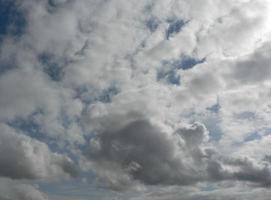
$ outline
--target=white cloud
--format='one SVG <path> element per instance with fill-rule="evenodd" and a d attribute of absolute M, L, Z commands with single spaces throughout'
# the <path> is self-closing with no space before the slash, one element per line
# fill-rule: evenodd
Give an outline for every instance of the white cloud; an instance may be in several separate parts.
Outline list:
<path fill-rule="evenodd" d="M 73 162 L 67 157 L 50 151 L 47 145 L 32 138 L 17 133 L 11 128 L 1 123 L 0 139 L 0 147 L 1 151 L 0 156 L 0 176 L 15 179 L 54 179 L 58 177 L 68 177 L 76 175 L 76 169 Z"/>
<path fill-rule="evenodd" d="M 266 187 L 270 182 L 269 163 L 262 160 L 271 154 L 264 150 L 269 143 L 270 101 L 270 33 L 271 5 L 268 0 L 205 0 L 201 2 L 194 0 L 173 1 L 169 0 L 148 1 L 140 0 L 134 1 L 116 0 L 104 1 L 84 0 L 80 1 L 68 0 L 41 1 L 37 0 L 16 1 L 16 6 L 24 12 L 27 24 L 21 36 L 3 36 L 1 47 L 0 65 L 5 67 L 0 72 L 0 100 L 1 144 L 0 163 L 6 171 L 0 171 L 3 176 L 14 178 L 44 178 L 71 173 L 71 159 L 60 153 L 51 153 L 49 141 L 53 141 L 59 151 L 69 151 L 75 160 L 84 158 L 83 169 L 91 162 L 91 169 L 108 186 L 117 189 L 135 184 L 176 184 L 183 185 L 205 181 L 209 182 L 226 180 L 256 183 Z M 18 120 L 33 120 L 39 126 L 46 141 L 38 141 L 26 130 L 16 130 L 6 125 Z M 179 84 L 173 84 L 169 81 L 159 80 L 158 72 L 167 67 L 170 73 L 179 76 Z M 200 198 L 209 198 L 208 194 L 194 194 L 191 190 L 187 199 Z M 191 58 L 188 69 L 182 66 L 186 57 Z M 249 196 L 243 192 L 233 195 L 243 198 Z M 214 199 L 224 199 L 223 195 L 212 194 Z M 81 151 L 90 140 L 89 151 Z M 220 134 L 214 142 L 213 138 L 215 134 Z M 129 152 L 128 159 L 122 154 Z M 211 109 L 214 105 L 218 106 L 216 110 Z M 153 146 L 153 141 L 160 147 Z M 5 152 L 11 152 L 8 157 Z M 118 149 L 124 149 L 121 153 Z"/>

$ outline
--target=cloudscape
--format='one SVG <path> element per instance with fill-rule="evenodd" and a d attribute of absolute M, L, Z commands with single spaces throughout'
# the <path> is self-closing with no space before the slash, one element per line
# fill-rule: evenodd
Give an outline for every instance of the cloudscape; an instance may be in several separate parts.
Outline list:
<path fill-rule="evenodd" d="M 271 26 L 271 2 L 267 0 L 0 0 L 0 200 L 255 200 L 271 200 Z"/>

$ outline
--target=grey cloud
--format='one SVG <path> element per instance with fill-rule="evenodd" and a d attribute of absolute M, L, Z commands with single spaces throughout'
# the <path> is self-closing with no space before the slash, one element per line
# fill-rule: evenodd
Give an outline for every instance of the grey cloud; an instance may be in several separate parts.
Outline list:
<path fill-rule="evenodd" d="M 249 182 L 260 186 L 269 187 L 271 180 L 270 167 L 258 166 L 254 163 L 246 159 L 232 157 L 224 155 L 220 155 L 207 145 L 208 137 L 206 128 L 201 123 L 196 123 L 190 126 L 177 129 L 174 133 L 168 133 L 163 131 L 147 119 L 142 118 L 131 121 L 123 127 L 114 131 L 107 130 L 96 135 L 90 142 L 88 150 L 85 152 L 85 156 L 93 163 L 94 168 L 102 178 L 101 179 L 109 187 L 113 189 L 119 189 L 124 188 L 135 181 L 148 185 L 191 185 L 205 181 L 218 182 L 230 180 L 233 181 Z M 106 174 L 112 174 L 106 177 L 102 175 L 103 169 Z M 124 177 L 123 181 L 121 177 Z"/>
<path fill-rule="evenodd" d="M 271 164 L 271 155 L 265 155 L 264 160 L 265 161 L 270 162 Z"/>
<path fill-rule="evenodd" d="M 52 112 L 57 111 L 59 104 L 59 97 L 57 91 L 51 83 L 47 82 L 46 78 L 39 71 L 31 69 L 17 69 L 9 71 L 5 76 L 0 76 L 0 89 L 1 93 L 0 106 L 0 120 L 3 121 L 11 119 L 17 116 L 26 116 L 34 111 L 39 108 L 47 110 L 48 112 Z"/>
<path fill-rule="evenodd" d="M 245 107 L 243 99 L 253 101 L 252 92 L 246 97 L 246 85 L 255 84 L 255 90 L 261 88 L 262 93 L 254 94 L 260 96 L 255 104 L 260 105 L 263 101 L 261 95 L 270 89 L 261 87 L 262 82 L 268 80 L 271 74 L 269 64 L 270 50 L 268 46 L 256 49 L 268 40 L 270 29 L 270 3 L 266 0 L 215 0 L 183 0 L 179 1 L 163 0 L 148 1 L 106 0 L 102 1 L 88 0 L 51 0 L 47 1 L 35 0 L 24 0 L 15 2 L 23 12 L 27 24 L 18 38 L 5 37 L 1 43 L 0 69 L 0 122 L 11 122 L 17 119 L 27 119 L 37 111 L 42 111 L 33 119 L 42 130 L 42 134 L 47 134 L 59 148 L 69 149 L 77 159 L 81 158 L 81 146 L 86 138 L 91 138 L 89 147 L 83 154 L 100 180 L 113 189 L 121 189 L 135 184 L 150 185 L 177 185 L 186 186 L 206 182 L 210 183 L 228 181 L 266 187 L 270 187 L 270 164 L 267 156 L 265 161 L 240 159 L 246 153 L 231 158 L 235 149 L 229 140 L 242 132 L 243 126 L 233 120 L 233 113 L 241 113 L 239 104 Z M 0 176 L 16 179 L 42 179 L 75 175 L 74 163 L 65 155 L 51 152 L 48 145 L 20 133 L 5 125 L 0 125 Z M 208 141 L 208 132 L 203 124 L 197 123 L 186 125 L 190 121 L 196 121 L 193 116 L 200 115 L 197 120 L 201 122 L 206 114 L 205 109 L 219 93 L 222 102 L 218 109 L 212 106 L 214 118 L 219 117 L 217 130 L 221 130 L 218 142 Z M 241 91 L 238 95 L 243 97 L 238 105 L 233 101 L 226 107 L 222 97 L 236 89 Z M 191 190 L 187 199 L 222 199 L 226 196 L 202 194 L 191 195 Z M 268 122 L 269 110 L 265 108 L 256 115 Z M 266 128 L 268 123 L 260 121 L 252 126 Z M 142 113 L 129 113 L 132 109 Z M 27 132 L 30 126 L 21 131 Z M 237 149 L 244 149 L 241 144 Z M 231 122 L 225 123 L 229 117 Z M 248 196 L 244 194 L 240 199 Z M 168 62 L 165 67 L 164 60 Z"/>
<path fill-rule="evenodd" d="M 66 156 L 51 152 L 46 144 L 43 143 L 29 137 L 17 133 L 11 128 L 1 123 L 0 128 L 0 176 L 15 179 L 37 179 L 41 178 L 48 179 L 53 179 L 57 177 L 66 176 L 76 176 L 76 169 L 74 163 Z"/>
<path fill-rule="evenodd" d="M 197 171 L 195 172 L 184 164 L 180 154 L 178 156 L 178 144 L 173 140 L 178 140 L 178 137 L 174 138 L 163 132 L 157 127 L 147 120 L 142 119 L 131 122 L 121 129 L 114 132 L 107 131 L 96 136 L 98 138 L 93 139 L 88 150 L 85 154 L 92 161 L 98 164 L 98 166 L 109 165 L 111 164 L 116 165 L 122 169 L 124 173 L 127 172 L 133 179 L 138 180 L 145 184 L 155 185 L 159 184 L 166 185 L 177 184 L 184 185 L 193 183 L 199 179 Z M 200 132 L 204 129 L 196 128 L 192 132 Z M 191 141 L 186 137 L 189 146 Z M 195 133 L 199 135 L 203 133 Z"/>
<path fill-rule="evenodd" d="M 239 84 L 241 83 L 245 84 L 254 83 L 258 83 L 265 80 L 270 80 L 271 70 L 270 64 L 271 60 L 270 56 L 271 49 L 269 44 L 268 44 L 256 50 L 254 53 L 247 56 L 234 64 L 234 68 L 231 73 L 229 77 Z"/>
<path fill-rule="evenodd" d="M 25 184 L 20 183 L 6 179 L 4 179 L 0 178 L 0 200 L 48 200 L 45 196 L 44 194 L 43 194 L 36 188 L 31 185 Z"/>
<path fill-rule="evenodd" d="M 240 185 L 236 186 L 228 184 L 220 185 L 208 185 L 214 189 L 208 190 L 200 191 L 194 187 L 190 188 L 171 187 L 164 189 L 166 188 L 160 188 L 155 189 L 151 192 L 147 193 L 147 192 L 142 194 L 137 197 L 131 199 L 134 200 L 189 200 L 244 200 L 251 200 L 255 199 L 260 200 L 269 200 L 271 194 L 268 189 L 256 188 L 252 188 L 248 186 L 244 186 Z"/>
<path fill-rule="evenodd" d="M 185 141 L 188 148 L 191 147 L 197 147 L 208 137 L 206 128 L 201 124 L 197 123 L 196 123 L 192 125 L 192 127 L 187 128 L 183 128 L 179 130 L 178 131 L 178 132 L 184 140 Z"/>
<path fill-rule="evenodd" d="M 234 159 L 232 160 L 225 160 L 224 162 L 233 166 L 238 166 L 239 168 L 240 169 L 236 172 L 233 172 L 231 176 L 232 176 L 233 179 L 244 181 L 247 181 L 258 184 L 258 185 L 266 187 L 270 187 L 271 185 L 271 172 L 269 164 L 261 167 L 255 165 L 253 162 L 247 159 Z"/>

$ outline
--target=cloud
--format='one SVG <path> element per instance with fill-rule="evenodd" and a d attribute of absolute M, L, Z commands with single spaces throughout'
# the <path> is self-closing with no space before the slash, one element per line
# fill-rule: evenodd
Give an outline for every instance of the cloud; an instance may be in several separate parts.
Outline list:
<path fill-rule="evenodd" d="M 109 126 L 106 131 L 99 133 L 90 140 L 89 147 L 85 153 L 85 155 L 100 177 L 100 181 L 107 187 L 114 189 L 123 189 L 139 182 L 146 185 L 193 185 L 197 183 L 208 181 L 212 182 L 234 180 L 254 183 L 263 186 L 268 187 L 271 182 L 270 166 L 261 166 L 256 164 L 252 161 L 245 159 L 219 155 L 211 146 L 207 145 L 208 141 L 207 129 L 202 124 L 196 123 L 187 127 L 181 127 L 173 132 L 165 132 L 158 126 L 148 120 L 143 118 L 130 121 L 122 127 L 112 132 Z"/>
<path fill-rule="evenodd" d="M 264 81 L 269 80 L 269 76 L 271 73 L 270 66 L 269 68 L 270 62 L 270 58 L 268 54 L 269 54 L 270 50 L 270 45 L 266 45 L 262 47 L 261 47 L 251 54 L 242 59 L 234 64 L 234 68 L 231 73 L 230 77 L 235 79 L 235 80 L 245 84 L 251 84 Z"/>
<path fill-rule="evenodd" d="M 5 120 L 14 118 L 17 116 L 26 116 L 32 113 L 38 108 L 47 108 L 52 112 L 58 108 L 58 95 L 56 90 L 52 87 L 50 85 L 39 71 L 28 69 L 15 69 L 0 77 L 1 87 L 1 91 L 2 97 L 0 103 L 0 109 L 2 114 L 0 116 L 1 120 Z M 49 98 L 46 100 L 45 98 Z"/>
<path fill-rule="evenodd" d="M 132 178 L 140 181 L 146 184 L 185 184 L 191 182 L 192 177 L 186 177 L 185 173 L 181 172 L 187 170 L 181 160 L 176 157 L 176 145 L 171 138 L 169 138 L 156 127 L 152 125 L 147 120 L 138 120 L 131 123 L 116 132 L 105 132 L 98 136 L 98 138 L 91 141 L 90 148 L 86 154 L 93 161 L 98 163 L 98 167 L 110 168 L 110 166 L 115 165 L 124 171 L 126 171 Z M 96 142 L 97 147 L 93 146 Z"/>
<path fill-rule="evenodd" d="M 0 176 L 11 178 L 21 184 L 17 179 L 28 179 L 41 181 L 76 175 L 75 163 L 80 162 L 85 180 L 95 182 L 96 176 L 101 186 L 117 190 L 130 189 L 134 187 L 148 189 L 174 186 L 179 189 L 194 187 L 187 195 L 180 193 L 184 199 L 226 199 L 224 191 L 231 192 L 224 183 L 228 182 L 237 188 L 231 199 L 250 197 L 246 192 L 236 192 L 243 184 L 254 190 L 253 197 L 261 198 L 255 186 L 262 188 L 270 186 L 270 167 L 268 146 L 270 142 L 270 66 L 270 4 L 268 0 L 205 0 L 200 2 L 196 0 L 182 0 L 178 1 L 164 0 L 136 1 L 114 0 L 99 1 L 91 0 L 51 0 L 47 1 L 31 0 L 22 0 L 12 4 L 10 16 L 14 15 L 14 24 L 9 20 L 3 20 L 3 29 L 0 41 Z M 177 193 L 174 197 L 155 196 L 156 199 L 179 199 Z M 212 191 L 215 184 L 221 184 L 221 190 Z M 24 23 L 20 27 L 17 21 L 18 16 Z M 202 185 L 206 186 L 208 191 L 204 191 Z"/>
<path fill-rule="evenodd" d="M 76 169 L 73 162 L 66 156 L 51 152 L 46 144 L 43 143 L 29 137 L 17 133 L 11 128 L 1 123 L 0 139 L 1 137 L 0 146 L 1 151 L 0 156 L 0 176 L 15 179 L 38 179 L 42 178 L 47 179 L 52 179 L 57 177 L 66 176 L 76 176 Z"/>
<path fill-rule="evenodd" d="M 3 200 L 11 200 L 9 199 L 16 200 L 47 200 L 47 198 L 36 188 L 31 185 L 18 183 L 19 182 L 9 180 L 7 179 L 0 178 L 0 199 Z"/>
<path fill-rule="evenodd" d="M 141 199 L 148 200 L 152 199 L 157 200 L 195 200 L 199 199 L 206 200 L 239 200 L 237 199 L 246 200 L 258 199 L 261 200 L 266 200 L 270 197 L 270 192 L 268 189 L 256 188 L 253 189 L 244 185 L 240 185 L 236 186 L 232 185 L 229 183 L 222 184 L 218 184 L 210 190 L 211 186 L 207 187 L 203 186 L 205 189 L 202 191 L 195 187 L 189 187 L 181 189 L 177 187 L 172 187 L 162 188 L 160 187 L 149 192 L 145 192 L 139 197 L 132 198 L 132 200 L 137 200 Z M 200 187 L 202 186 L 197 186 Z"/>

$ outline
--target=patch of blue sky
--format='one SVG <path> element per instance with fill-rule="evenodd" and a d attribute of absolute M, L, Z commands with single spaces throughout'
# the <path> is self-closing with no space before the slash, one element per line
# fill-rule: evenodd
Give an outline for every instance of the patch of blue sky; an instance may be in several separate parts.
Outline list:
<path fill-rule="evenodd" d="M 43 115 L 42 111 L 39 110 L 35 112 L 26 117 L 18 117 L 6 123 L 9 125 L 9 126 L 17 130 L 21 133 L 31 137 L 39 141 L 46 143 L 52 151 L 69 155 L 69 157 L 73 158 L 73 160 L 74 160 L 78 159 L 72 155 L 74 154 L 71 153 L 69 148 L 67 148 L 67 141 L 62 141 L 62 143 L 61 143 L 52 136 L 49 135 L 43 127 L 41 123 L 36 118 L 40 117 L 37 115 Z M 66 120 L 64 119 L 58 119 L 61 120 Z"/>
<path fill-rule="evenodd" d="M 264 136 L 271 135 L 271 128 L 266 128 L 263 130 L 263 134 Z"/>
<path fill-rule="evenodd" d="M 219 104 L 215 104 L 212 106 L 207 108 L 207 110 L 208 110 L 214 113 L 218 113 L 221 107 Z"/>
<path fill-rule="evenodd" d="M 218 142 L 222 139 L 223 135 L 223 133 L 220 127 L 221 126 L 215 125 L 211 127 L 207 125 L 208 126 L 206 126 L 209 131 L 209 140 L 212 142 Z"/>
<path fill-rule="evenodd" d="M 200 187 L 201 191 L 203 191 L 208 192 L 213 191 L 217 189 L 216 184 L 211 183 L 207 183 L 201 186 Z"/>
<path fill-rule="evenodd" d="M 27 25 L 25 14 L 20 9 L 17 4 L 19 4 L 15 1 L 11 0 L 0 0 L 0 45 L 2 44 L 3 40 L 7 37 L 20 37 L 24 32 Z M 15 68 L 14 58 L 5 59 L 7 58 L 3 59 L 0 60 L 1 63 L 0 68 L 0 76 L 4 74 L 8 71 Z"/>
<path fill-rule="evenodd" d="M 101 93 L 97 98 L 98 101 L 105 103 L 109 103 L 111 102 L 113 97 L 119 93 L 121 91 L 116 87 L 112 86 L 102 91 Z"/>
<path fill-rule="evenodd" d="M 191 124 L 195 123 L 196 122 L 200 122 L 204 124 L 207 129 L 209 133 L 209 141 L 214 143 L 219 142 L 222 138 L 224 134 L 224 132 L 222 126 L 222 121 L 220 117 L 219 112 L 214 112 L 213 110 L 209 110 L 207 107 L 207 112 L 197 112 L 193 111 L 188 114 L 183 114 L 180 116 L 187 118 Z M 219 102 L 218 99 L 215 105 L 219 105 Z"/>
<path fill-rule="evenodd" d="M 20 36 L 24 33 L 27 22 L 25 16 L 25 14 L 19 9 L 17 1 L 9 0 L 0 0 L 0 43 L 3 38 L 4 37 L 8 35 L 11 36 L 16 36 L 16 37 Z"/>
<path fill-rule="evenodd" d="M 256 114 L 254 112 L 246 111 L 244 112 L 243 112 L 235 114 L 235 116 L 237 119 L 241 119 L 254 120 L 256 119 Z"/>
<path fill-rule="evenodd" d="M 186 115 L 188 116 L 186 117 L 190 117 L 189 123 L 194 124 L 192 123 L 199 122 L 203 123 L 208 131 L 209 135 L 208 133 L 209 138 L 209 142 L 214 143 L 215 143 L 219 142 L 222 138 L 224 134 L 223 130 L 221 127 L 221 122 L 218 116 L 210 116 L 205 118 L 205 119 L 200 116 L 193 116 L 193 114 L 191 114 L 191 116 Z"/>
<path fill-rule="evenodd" d="M 86 104 L 88 105 L 97 102 L 108 103 L 112 102 L 112 98 L 120 92 L 120 89 L 114 84 L 113 84 L 108 87 L 100 91 L 91 91 L 92 89 L 84 85 L 77 88 L 76 89 L 76 94 L 75 98 L 78 98 Z"/>
<path fill-rule="evenodd" d="M 62 152 L 67 154 L 70 152 L 69 151 L 62 147 L 60 143 L 56 140 L 48 135 L 48 133 L 43 129 L 42 124 L 35 119 L 35 115 L 39 114 L 40 113 L 36 112 L 24 118 L 20 118 L 18 117 L 6 123 L 11 127 L 14 128 L 19 131 L 19 132 L 37 140 L 42 142 L 46 143 L 53 152 Z"/>
<path fill-rule="evenodd" d="M 148 29 L 152 32 L 155 32 L 159 26 L 160 22 L 159 19 L 155 18 L 156 17 L 152 17 L 146 21 L 146 25 Z"/>
<path fill-rule="evenodd" d="M 73 199 L 79 200 L 102 199 L 129 199 L 129 194 L 124 194 L 117 192 L 111 191 L 98 186 L 98 183 L 96 182 L 97 178 L 95 176 L 92 172 L 84 172 L 78 177 L 72 180 L 64 180 L 60 182 L 53 182 L 55 183 L 49 182 L 36 182 L 39 186 L 40 190 L 41 190 L 46 193 L 49 197 L 52 197 L 63 200 L 75 200 Z"/>
<path fill-rule="evenodd" d="M 99 193 L 101 193 L 96 189 L 95 193 L 92 189 L 93 187 L 94 186 L 84 182 L 78 178 L 75 178 L 75 179 L 67 181 L 65 181 L 54 183 L 48 183 L 44 182 L 40 183 L 39 184 L 40 189 L 46 193 L 46 194 L 51 195 L 62 197 L 84 198 L 89 197 L 87 198 L 93 197 L 97 197 L 97 198 L 94 199 L 99 199 L 100 195 Z M 95 179 L 95 177 L 92 178 Z"/>
<path fill-rule="evenodd" d="M 207 111 L 209 111 L 208 117 L 204 120 L 204 123 L 209 132 L 209 140 L 211 141 L 218 142 L 222 139 L 223 133 L 223 131 L 221 127 L 221 122 L 219 114 L 219 112 L 221 108 L 220 102 L 218 96 L 215 104 L 211 106 L 206 108 Z"/>
<path fill-rule="evenodd" d="M 206 60 L 206 58 L 204 58 L 200 59 L 188 56 L 182 56 L 180 59 L 173 61 L 172 66 L 173 64 L 174 68 L 179 69 L 188 70 L 196 66 L 196 65 L 204 63 Z"/>
<path fill-rule="evenodd" d="M 75 94 L 74 98 L 78 98 L 85 102 L 86 103 L 84 98 L 84 94 L 88 93 L 89 89 L 88 89 L 87 85 L 81 85 L 77 87 L 73 90 L 75 90 Z"/>
<path fill-rule="evenodd" d="M 39 58 L 40 63 L 43 65 L 43 70 L 48 76 L 51 80 L 56 81 L 61 81 L 64 75 L 64 65 L 67 64 L 65 61 L 62 61 L 62 62 L 55 59 L 54 56 L 47 53 L 44 53 L 40 55 Z"/>
<path fill-rule="evenodd" d="M 246 142 L 248 142 L 256 140 L 260 140 L 269 135 L 271 135 L 271 128 L 265 127 L 260 129 L 259 129 L 255 131 L 249 133 L 248 132 L 246 136 L 243 140 L 244 144 Z"/>
<path fill-rule="evenodd" d="M 159 81 L 164 80 L 166 83 L 174 85 L 180 85 L 180 76 L 177 71 L 176 69 L 171 69 L 167 71 L 158 71 L 157 76 L 157 78 Z"/>
<path fill-rule="evenodd" d="M 212 142 L 219 142 L 222 138 L 223 134 L 223 130 L 222 130 L 220 121 L 218 117 L 219 116 L 213 116 L 215 117 L 211 117 L 205 120 L 204 119 L 204 123 L 206 127 L 209 132 L 209 141 Z"/>
<path fill-rule="evenodd" d="M 187 22 L 183 20 L 179 19 L 169 19 L 168 21 L 169 25 L 167 30 L 166 31 L 166 39 L 168 40 L 176 34 L 180 32 Z"/>
<path fill-rule="evenodd" d="M 247 142 L 257 140 L 261 140 L 262 136 L 257 132 L 253 132 L 249 134 L 247 134 L 249 135 L 244 138 L 244 142 Z"/>
<path fill-rule="evenodd" d="M 255 141 L 259 141 L 263 139 L 266 136 L 271 135 L 271 128 L 263 128 L 249 133 L 248 132 L 244 138 L 239 141 L 234 143 L 234 146 L 239 146 L 249 142 Z"/>
<path fill-rule="evenodd" d="M 64 109 L 62 108 L 61 110 L 59 119 L 61 124 L 65 129 L 69 129 L 74 123 L 80 123 L 80 116 L 74 115 L 69 115 L 66 111 L 64 107 Z"/>
<path fill-rule="evenodd" d="M 7 124 L 12 127 L 20 131 L 33 138 L 40 140 L 44 140 L 46 139 L 46 135 L 44 131 L 39 123 L 36 119 L 36 117 L 42 113 L 41 111 L 37 111 L 24 118 L 20 117 L 17 117 L 11 121 L 10 120 Z"/>
<path fill-rule="evenodd" d="M 220 111 L 221 107 L 219 100 L 219 97 L 217 97 L 217 102 L 213 105 L 209 107 L 206 108 L 207 110 L 213 113 L 218 113 Z"/>
<path fill-rule="evenodd" d="M 161 68 L 158 70 L 157 75 L 157 80 L 160 81 L 164 81 L 169 84 L 176 85 L 180 85 L 181 83 L 181 77 L 178 72 L 178 70 L 182 69 L 183 70 L 187 70 L 192 68 L 201 63 L 205 62 L 205 58 L 203 59 L 199 59 L 191 57 L 185 56 L 181 56 L 181 58 L 177 60 L 167 61 L 163 61 L 162 64 Z"/>

